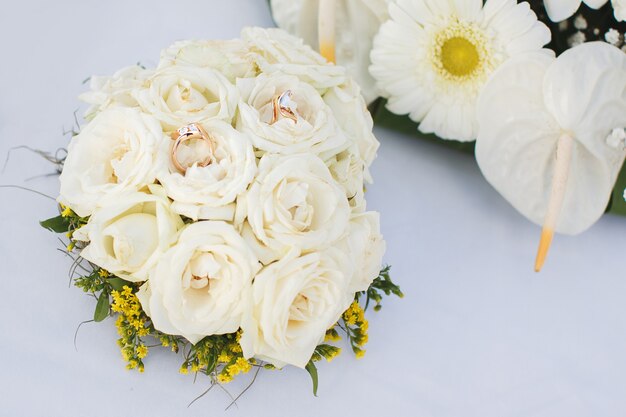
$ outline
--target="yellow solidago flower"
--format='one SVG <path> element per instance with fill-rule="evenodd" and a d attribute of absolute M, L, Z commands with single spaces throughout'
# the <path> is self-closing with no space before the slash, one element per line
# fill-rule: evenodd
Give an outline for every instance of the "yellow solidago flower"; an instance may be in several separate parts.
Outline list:
<path fill-rule="evenodd" d="M 325 339 L 323 339 L 327 342 L 337 342 L 341 340 L 341 338 L 338 333 L 333 327 L 326 332 Z"/>
<path fill-rule="evenodd" d="M 241 353 L 242 351 L 242 350 L 241 346 L 237 343 L 233 343 L 229 345 L 229 347 L 230 351 L 234 353 Z"/>
<path fill-rule="evenodd" d="M 61 207 L 63 207 L 63 211 L 61 212 L 61 216 L 63 217 L 67 217 L 71 216 L 73 212 L 72 211 L 70 208 L 62 205 Z"/>
<path fill-rule="evenodd" d="M 369 326 L 368 322 L 365 318 L 365 312 L 358 302 L 354 301 L 342 316 L 346 325 L 351 346 L 357 358 L 362 358 L 365 351 L 361 348 L 368 342 L 369 338 L 367 333 Z"/>
<path fill-rule="evenodd" d="M 338 349 L 334 350 L 327 355 L 326 358 L 327 362 L 330 362 L 335 358 L 341 353 L 341 349 L 340 348 L 336 348 Z"/>
<path fill-rule="evenodd" d="M 238 368 L 241 373 L 247 373 L 252 369 L 252 365 L 245 359 L 241 357 L 236 360 L 235 364 Z"/>
<path fill-rule="evenodd" d="M 148 353 L 148 348 L 144 345 L 142 344 L 138 346 L 136 350 L 137 354 L 138 359 L 142 359 L 146 357 Z"/>
<path fill-rule="evenodd" d="M 233 378 L 229 373 L 228 371 L 222 371 L 217 377 L 218 382 L 224 384 L 231 382 L 233 379 Z"/>
<path fill-rule="evenodd" d="M 227 353 L 224 351 L 222 352 L 221 352 L 217 359 L 219 363 L 220 362 L 222 363 L 226 363 L 230 362 L 231 358 L 231 356 Z"/>

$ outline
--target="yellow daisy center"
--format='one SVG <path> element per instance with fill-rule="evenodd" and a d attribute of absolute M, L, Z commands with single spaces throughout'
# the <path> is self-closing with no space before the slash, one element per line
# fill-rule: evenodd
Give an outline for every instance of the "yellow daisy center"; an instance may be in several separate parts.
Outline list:
<path fill-rule="evenodd" d="M 471 75 L 480 64 L 480 57 L 476 46 L 468 40 L 462 37 L 452 37 L 444 42 L 441 48 L 440 58 L 443 68 L 452 75 L 460 77 Z"/>
<path fill-rule="evenodd" d="M 494 64 L 491 44 L 483 30 L 477 24 L 454 20 L 451 24 L 435 34 L 432 42 L 430 56 L 432 65 L 442 81 L 466 84 L 474 84 L 479 81 L 494 68 Z"/>

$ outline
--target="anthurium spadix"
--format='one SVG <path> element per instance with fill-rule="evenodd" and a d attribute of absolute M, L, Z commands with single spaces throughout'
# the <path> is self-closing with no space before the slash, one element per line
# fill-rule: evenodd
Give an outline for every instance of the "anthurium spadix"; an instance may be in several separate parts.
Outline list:
<path fill-rule="evenodd" d="M 577 234 L 587 229 L 598 220 L 605 210 L 626 153 L 623 144 L 615 141 L 615 130 L 626 128 L 626 54 L 617 48 L 601 42 L 593 42 L 580 45 L 565 52 L 556 59 L 551 52 L 533 53 L 513 58 L 496 71 L 481 93 L 478 104 L 479 133 L 476 145 L 476 158 L 484 176 L 520 213 L 537 224 L 543 224 L 542 236 L 535 267 L 537 271 L 541 269 L 554 233 Z"/>

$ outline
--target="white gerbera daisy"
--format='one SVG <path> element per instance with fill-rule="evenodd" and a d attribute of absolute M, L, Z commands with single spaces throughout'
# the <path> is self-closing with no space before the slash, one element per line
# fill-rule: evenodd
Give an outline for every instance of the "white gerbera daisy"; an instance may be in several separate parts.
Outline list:
<path fill-rule="evenodd" d="M 395 0 L 389 7 L 391 19 L 382 26 L 375 40 L 371 56 L 373 64 L 370 70 L 382 95 L 388 99 L 387 108 L 397 114 L 408 114 L 413 121 L 420 122 L 419 130 L 425 133 L 434 133 L 443 138 L 464 141 L 474 140 L 477 134 L 476 99 L 491 73 L 509 57 L 522 53 L 541 49 L 551 38 L 549 29 L 539 21 L 527 2 L 518 4 L 516 0 L 488 0 L 484 6 L 482 0 Z"/>

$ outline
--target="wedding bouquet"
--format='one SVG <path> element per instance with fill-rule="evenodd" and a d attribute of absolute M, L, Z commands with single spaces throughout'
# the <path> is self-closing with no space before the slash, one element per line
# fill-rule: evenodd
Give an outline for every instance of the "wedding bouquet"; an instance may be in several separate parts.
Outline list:
<path fill-rule="evenodd" d="M 276 23 L 315 46 L 325 20 L 333 20 L 337 46 L 337 62 L 344 65 L 362 84 L 376 121 L 382 125 L 409 132 L 421 131 L 420 136 L 475 152 L 478 164 L 486 179 L 524 216 L 544 227 L 535 267 L 541 270 L 554 232 L 576 234 L 590 228 L 606 210 L 626 215 L 626 205 L 623 196 L 626 185 L 626 169 L 619 175 L 626 153 L 626 56 L 626 0 L 534 0 L 525 2 L 510 0 L 270 0 Z M 333 11 L 317 14 L 312 11 L 327 4 L 323 9 Z"/>
<path fill-rule="evenodd" d="M 238 41 L 180 41 L 163 51 L 157 69 L 131 66 L 110 77 L 92 77 L 90 90 L 81 99 L 92 105 L 85 116 L 87 123 L 71 140 L 60 178 L 60 215 L 42 222 L 43 226 L 70 237 L 69 252 L 77 255 L 76 265 L 85 271 L 74 283 L 97 298 L 94 321 L 115 315 L 121 351 L 128 368 L 143 371 L 150 338 L 184 356 L 180 372 L 202 373 L 221 384 L 253 369 L 280 368 L 290 364 L 308 370 L 317 389 L 316 361 L 335 357 L 341 349 L 334 343 L 344 334 L 357 357 L 363 356 L 369 325 L 363 314 L 371 300 L 378 311 L 383 294 L 403 295 L 381 265 L 385 246 L 376 212 L 367 211 L 363 183 L 371 180 L 369 169 L 379 145 L 372 133 L 373 122 L 358 88 L 342 67 L 332 65 L 301 41 L 278 29 L 246 28 Z"/>

